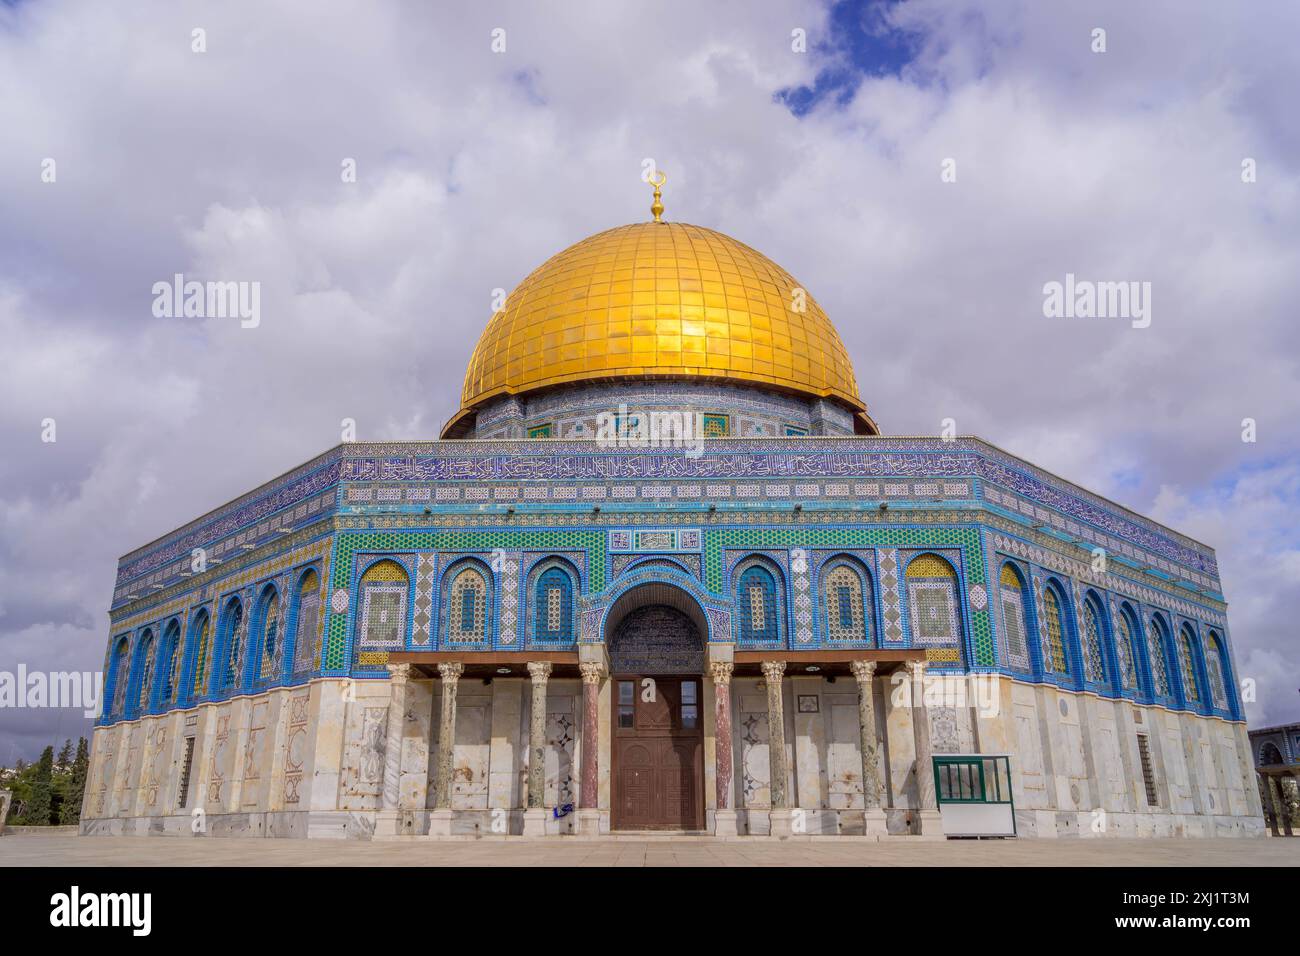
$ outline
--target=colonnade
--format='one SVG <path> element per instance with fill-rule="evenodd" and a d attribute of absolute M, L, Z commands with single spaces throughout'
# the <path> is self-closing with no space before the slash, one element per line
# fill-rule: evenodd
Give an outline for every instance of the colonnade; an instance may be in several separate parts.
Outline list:
<path fill-rule="evenodd" d="M 600 689 L 610 675 L 604 661 L 583 660 L 577 665 L 582 683 L 579 786 L 577 808 L 579 834 L 597 835 L 600 824 Z M 857 687 L 865 833 L 885 834 L 886 825 L 876 711 L 877 660 L 852 659 L 847 662 Z M 736 665 L 730 660 L 710 660 L 706 671 L 714 687 L 715 834 L 721 836 L 736 835 L 731 684 Z M 771 835 L 791 836 L 793 808 L 789 799 L 783 685 L 788 661 L 773 658 L 759 664 L 766 689 L 768 739 Z M 429 834 L 447 836 L 451 831 L 458 684 L 465 668 L 465 661 L 443 661 L 435 665 L 442 690 L 437 750 L 430 782 L 435 793 Z M 541 836 L 546 832 L 545 777 L 547 692 L 554 665 L 549 661 L 527 661 L 531 703 L 528 737 L 527 786 L 523 830 L 524 836 Z M 912 683 L 913 729 L 920 832 L 941 832 L 931 757 L 930 722 L 922 690 L 925 662 L 906 661 Z M 400 743 L 412 664 L 389 664 L 391 691 L 386 740 L 400 742 L 385 749 L 382 817 L 396 818 L 399 809 Z"/>

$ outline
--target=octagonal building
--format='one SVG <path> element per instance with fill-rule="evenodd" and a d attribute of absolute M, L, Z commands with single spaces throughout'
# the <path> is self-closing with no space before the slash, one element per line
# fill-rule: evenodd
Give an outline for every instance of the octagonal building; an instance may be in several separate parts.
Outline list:
<path fill-rule="evenodd" d="M 530 274 L 490 319 L 470 359 L 459 410 L 435 442 L 345 443 L 120 559 L 110 613 L 104 711 L 95 729 L 82 832 L 388 839 L 476 834 L 564 838 L 640 829 L 730 836 L 836 834 L 902 839 L 1005 828 L 1018 837 L 1260 835 L 1263 826 L 1214 551 L 976 438 L 883 437 L 861 400 L 849 354 L 829 318 L 792 276 L 756 250 L 711 229 L 661 221 L 612 228 L 565 249 Z"/>

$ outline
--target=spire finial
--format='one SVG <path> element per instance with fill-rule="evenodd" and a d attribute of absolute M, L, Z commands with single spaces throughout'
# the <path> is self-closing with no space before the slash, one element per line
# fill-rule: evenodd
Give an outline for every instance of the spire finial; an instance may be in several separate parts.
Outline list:
<path fill-rule="evenodd" d="M 654 187 L 653 203 L 651 207 L 651 211 L 654 217 L 653 221 L 657 223 L 663 223 L 662 216 L 664 209 L 662 202 L 661 191 L 663 186 L 666 182 L 666 175 L 662 170 L 657 170 L 654 176 L 649 177 L 646 181 Z"/>

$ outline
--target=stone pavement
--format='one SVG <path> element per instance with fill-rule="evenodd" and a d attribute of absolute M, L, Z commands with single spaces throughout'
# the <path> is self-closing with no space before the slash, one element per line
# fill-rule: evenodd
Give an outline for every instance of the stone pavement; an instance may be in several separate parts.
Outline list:
<path fill-rule="evenodd" d="M 835 838 L 776 841 L 763 837 L 722 840 L 694 837 L 639 839 L 624 837 L 600 840 L 499 838 L 470 841 L 401 841 L 391 842 L 159 837 L 81 837 L 57 835 L 22 835 L 0 837 L 0 866 L 199 865 L 341 866 L 346 865 L 422 866 L 912 866 L 1207 866 L 1300 865 L 1300 839 L 1122 839 L 912 842 L 903 840 L 880 842 Z"/>

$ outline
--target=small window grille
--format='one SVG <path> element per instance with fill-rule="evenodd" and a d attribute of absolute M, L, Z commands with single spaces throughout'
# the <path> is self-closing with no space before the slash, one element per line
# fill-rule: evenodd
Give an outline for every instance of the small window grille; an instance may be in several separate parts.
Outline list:
<path fill-rule="evenodd" d="M 193 759 L 195 741 L 195 737 L 187 737 L 185 744 L 185 752 L 183 760 L 178 805 L 182 809 L 187 806 Z"/>
<path fill-rule="evenodd" d="M 1137 741 L 1146 796 L 1148 805 L 1153 807 L 1158 806 L 1158 796 L 1156 790 L 1154 773 L 1148 745 L 1148 737 L 1143 734 L 1137 734 Z"/>

